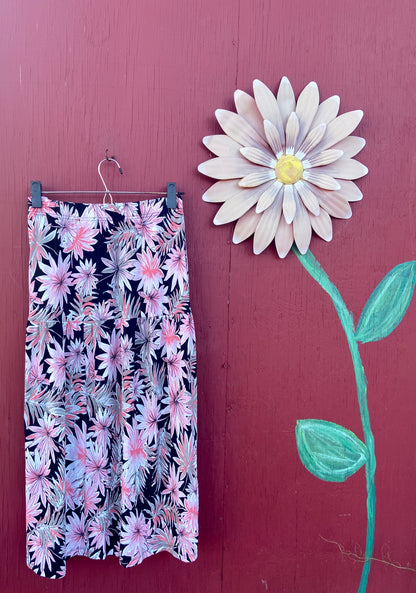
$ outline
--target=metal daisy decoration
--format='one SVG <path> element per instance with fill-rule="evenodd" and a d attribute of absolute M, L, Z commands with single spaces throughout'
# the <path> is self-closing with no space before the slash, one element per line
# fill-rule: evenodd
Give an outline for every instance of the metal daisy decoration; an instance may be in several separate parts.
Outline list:
<path fill-rule="evenodd" d="M 320 479 L 332 482 L 343 482 L 365 466 L 367 493 L 367 527 L 365 553 L 362 558 L 363 566 L 358 592 L 365 593 L 373 555 L 375 523 L 375 450 L 367 399 L 367 382 L 359 350 L 359 343 L 374 342 L 387 337 L 402 320 L 412 298 L 416 281 L 416 261 L 408 261 L 396 266 L 386 274 L 370 296 L 356 325 L 338 290 L 309 249 L 313 231 L 326 242 L 332 239 L 332 218 L 351 218 L 350 202 L 361 200 L 363 194 L 353 181 L 367 174 L 367 168 L 354 158 L 366 144 L 363 138 L 351 135 L 362 119 L 363 111 L 357 110 L 338 115 L 340 99 L 335 95 L 320 103 L 317 83 L 311 81 L 302 91 L 297 100 L 288 78 L 282 77 L 276 97 L 259 79 L 253 82 L 253 97 L 238 89 L 234 95 L 237 114 L 220 108 L 214 113 L 225 134 L 205 136 L 202 143 L 216 156 L 199 165 L 198 171 L 217 180 L 203 195 L 204 201 L 222 203 L 214 219 L 215 224 L 224 224 L 236 221 L 232 242 L 239 243 L 254 234 L 253 249 L 255 254 L 261 254 L 274 240 L 278 256 L 284 259 L 291 249 L 305 269 L 331 298 L 345 333 L 352 359 L 362 425 L 363 441 L 347 428 L 326 420 L 314 419 L 298 420 L 295 433 L 299 456 L 306 469 Z"/>
<path fill-rule="evenodd" d="M 219 181 L 208 189 L 202 198 L 209 202 L 224 202 L 214 218 L 214 224 L 223 224 L 238 220 L 233 237 L 234 243 L 239 243 L 254 234 L 254 254 L 260 254 L 274 239 L 278 255 L 285 258 L 294 242 L 302 255 L 308 250 L 312 231 L 328 242 L 333 238 L 331 217 L 348 218 L 352 215 L 349 202 L 360 200 L 363 195 L 353 181 L 369 172 L 366 167 L 353 158 L 365 145 L 365 139 L 351 135 L 363 116 L 362 110 L 351 111 L 338 116 L 340 100 L 336 94 L 319 104 L 319 91 L 316 82 L 311 82 L 300 92 L 297 102 L 289 79 L 283 76 L 276 98 L 268 87 L 259 80 L 253 82 L 254 98 L 239 89 L 234 94 L 237 113 L 221 109 L 216 110 L 215 115 L 225 135 L 206 136 L 203 140 L 206 147 L 217 156 L 199 165 L 198 171 Z"/>

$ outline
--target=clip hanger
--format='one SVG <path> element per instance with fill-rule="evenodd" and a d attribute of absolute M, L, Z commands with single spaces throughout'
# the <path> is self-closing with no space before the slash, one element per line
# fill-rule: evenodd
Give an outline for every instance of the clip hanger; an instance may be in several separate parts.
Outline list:
<path fill-rule="evenodd" d="M 105 158 L 101 160 L 98 166 L 98 173 L 104 186 L 105 192 L 103 198 L 103 203 L 105 203 L 105 199 L 108 194 L 112 203 L 114 204 L 112 194 L 124 194 L 128 195 L 149 194 L 160 196 L 166 194 L 168 208 L 177 208 L 177 196 L 182 196 L 185 192 L 177 192 L 176 186 L 176 182 L 168 182 L 166 188 L 166 192 L 136 191 L 110 191 L 107 186 L 101 173 L 101 166 L 104 161 L 111 161 L 117 164 L 120 174 L 124 174 L 119 163 L 114 156 L 108 157 L 108 148 L 105 151 Z M 32 207 L 37 208 L 41 208 L 42 205 L 42 185 L 40 181 L 31 181 L 31 191 Z M 44 194 L 102 194 L 102 191 L 80 190 L 57 190 L 51 191 L 43 190 Z"/>

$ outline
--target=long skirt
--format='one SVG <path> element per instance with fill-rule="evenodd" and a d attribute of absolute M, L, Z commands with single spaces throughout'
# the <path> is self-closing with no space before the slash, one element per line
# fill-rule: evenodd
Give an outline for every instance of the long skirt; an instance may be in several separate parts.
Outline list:
<path fill-rule="evenodd" d="M 182 199 L 177 197 L 177 208 L 168 208 L 165 197 L 139 202 L 93 204 L 51 200 L 43 196 L 41 208 L 32 207 L 28 198 L 29 270 L 29 310 L 26 330 L 25 427 L 27 566 L 39 575 L 50 578 L 64 578 L 67 558 L 80 555 L 99 560 L 115 554 L 123 567 L 133 567 L 151 555 L 165 550 L 185 563 L 197 559 L 198 526 L 197 437 L 197 397 L 195 332 L 189 297 L 188 270 Z"/>

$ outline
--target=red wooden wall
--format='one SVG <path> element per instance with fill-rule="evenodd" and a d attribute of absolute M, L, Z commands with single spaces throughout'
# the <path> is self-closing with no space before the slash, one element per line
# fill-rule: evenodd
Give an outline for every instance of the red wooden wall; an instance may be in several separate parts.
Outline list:
<path fill-rule="evenodd" d="M 348 221 L 335 221 L 333 242 L 327 244 L 315 237 L 310 246 L 357 319 L 370 293 L 393 265 L 416 258 L 416 180 L 415 127 L 416 52 L 414 37 L 415 1 L 341 0 L 209 0 L 99 0 L 3 0 L 0 10 L 1 133 L 0 248 L 1 267 L 0 520 L 0 592 L 39 592 L 244 593 L 349 593 L 357 591 L 362 565 L 339 549 L 361 555 L 365 544 L 365 478 L 362 470 L 343 484 L 328 484 L 307 473 L 297 455 L 294 428 L 298 418 L 321 418 L 339 423 L 362 436 L 351 361 L 345 337 L 328 296 L 307 275 L 293 255 L 281 262 L 271 247 L 261 257 L 252 255 L 252 242 L 232 246 L 232 225 L 215 228 L 211 221 L 218 207 L 201 202 L 201 195 L 211 182 L 196 172 L 197 165 L 209 156 L 201 141 L 204 135 L 220 132 L 212 114 L 217 107 L 233 109 L 232 96 L 236 88 L 251 92 L 252 79 L 260 78 L 275 91 L 282 75 L 288 75 L 297 94 L 310 79 L 318 83 L 323 98 L 336 93 L 341 96 L 341 112 L 361 107 L 366 114 L 359 130 L 368 140 L 360 160 L 371 169 L 359 184 L 365 195 Z M 48 582 L 25 567 L 23 400 L 24 376 L 24 335 L 27 311 L 27 271 L 26 198 L 30 179 L 40 179 L 48 189 L 100 189 L 96 166 L 107 148 L 121 161 L 124 177 L 110 167 L 105 170 L 110 188 L 162 190 L 167 180 L 176 180 L 185 197 L 192 297 L 198 339 L 200 527 L 199 560 L 184 565 L 166 553 L 147 559 L 141 566 L 124 570 L 113 556 L 101 562 L 78 557 L 69 560 L 66 578 Z M 360 347 L 369 382 L 369 406 L 377 450 L 375 558 L 416 569 L 416 430 L 416 302 L 412 303 L 401 325 L 387 339 Z M 416 592 L 416 573 L 375 561 L 371 570 L 367 593 Z"/>

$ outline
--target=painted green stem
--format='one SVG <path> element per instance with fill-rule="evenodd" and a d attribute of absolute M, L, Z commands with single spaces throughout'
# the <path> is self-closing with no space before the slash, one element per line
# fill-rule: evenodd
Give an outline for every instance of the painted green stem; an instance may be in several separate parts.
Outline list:
<path fill-rule="evenodd" d="M 334 305 L 346 335 L 354 367 L 357 390 L 357 394 L 365 442 L 368 452 L 368 459 L 365 465 L 366 471 L 367 497 L 367 528 L 365 558 L 358 593 L 365 593 L 373 554 L 375 522 L 375 486 L 374 479 L 376 464 L 374 445 L 374 439 L 371 428 L 367 400 L 367 381 L 361 359 L 357 342 L 354 336 L 355 330 L 351 313 L 348 310 L 337 288 L 329 279 L 326 273 L 309 250 L 304 256 L 300 254 L 296 247 L 293 247 L 293 251 L 305 269 L 329 295 Z"/>

